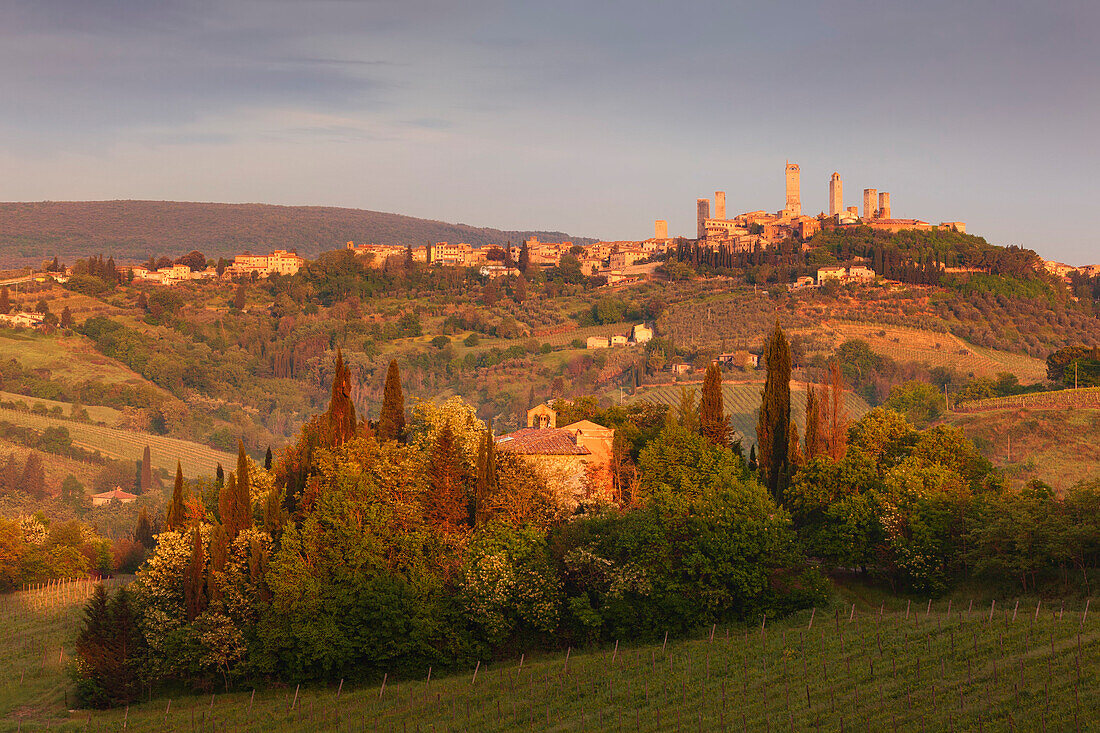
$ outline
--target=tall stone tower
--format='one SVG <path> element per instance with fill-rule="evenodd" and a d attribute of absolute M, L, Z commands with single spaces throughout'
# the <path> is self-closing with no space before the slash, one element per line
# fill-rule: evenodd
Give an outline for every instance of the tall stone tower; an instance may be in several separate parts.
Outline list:
<path fill-rule="evenodd" d="M 655 239 L 668 239 L 668 224 L 666 220 L 655 220 L 654 235 Z"/>
<path fill-rule="evenodd" d="M 877 218 L 888 219 L 892 218 L 891 215 L 890 194 L 887 192 L 880 192 L 878 195 L 878 209 Z"/>
<path fill-rule="evenodd" d="M 705 198 L 701 198 L 697 200 L 697 239 L 705 239 L 706 233 L 705 221 L 710 218 L 710 200 Z"/>
<path fill-rule="evenodd" d="M 715 191 L 715 212 L 714 217 L 715 219 L 724 220 L 726 219 L 726 206 L 725 191 Z"/>
<path fill-rule="evenodd" d="M 877 190 L 872 188 L 864 189 L 863 204 L 863 220 L 870 220 L 876 218 L 877 204 Z"/>
<path fill-rule="evenodd" d="M 785 168 L 786 184 L 786 202 L 785 211 L 792 216 L 797 216 L 801 215 L 800 191 L 800 169 L 797 164 L 793 164 L 788 161 Z"/>
<path fill-rule="evenodd" d="M 835 216 L 843 212 L 843 186 L 841 178 L 838 172 L 834 172 L 831 177 L 829 187 L 829 216 Z"/>

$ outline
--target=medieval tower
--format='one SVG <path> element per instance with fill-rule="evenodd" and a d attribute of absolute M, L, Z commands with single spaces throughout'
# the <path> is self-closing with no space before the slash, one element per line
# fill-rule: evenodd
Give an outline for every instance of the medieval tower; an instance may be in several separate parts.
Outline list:
<path fill-rule="evenodd" d="M 890 219 L 891 215 L 890 194 L 887 192 L 880 192 L 878 195 L 878 207 L 877 218 Z"/>
<path fill-rule="evenodd" d="M 793 164 L 788 161 L 785 168 L 786 184 L 786 205 L 784 210 L 788 215 L 797 216 L 801 215 L 800 191 L 800 169 L 797 164 Z"/>
<path fill-rule="evenodd" d="M 715 210 L 714 217 L 715 219 L 724 220 L 726 219 L 726 200 L 724 191 L 715 191 Z"/>
<path fill-rule="evenodd" d="M 876 218 L 877 204 L 877 190 L 872 188 L 864 189 L 863 204 L 863 220 L 870 220 Z"/>
<path fill-rule="evenodd" d="M 705 221 L 710 218 L 710 200 L 705 198 L 701 198 L 697 200 L 697 239 L 702 240 L 706 238 L 706 230 Z"/>
<path fill-rule="evenodd" d="M 843 186 L 841 178 L 838 172 L 834 172 L 831 177 L 829 185 L 829 216 L 835 216 L 843 212 Z"/>
<path fill-rule="evenodd" d="M 668 224 L 666 220 L 656 220 L 654 227 L 654 238 L 659 240 L 668 239 Z"/>

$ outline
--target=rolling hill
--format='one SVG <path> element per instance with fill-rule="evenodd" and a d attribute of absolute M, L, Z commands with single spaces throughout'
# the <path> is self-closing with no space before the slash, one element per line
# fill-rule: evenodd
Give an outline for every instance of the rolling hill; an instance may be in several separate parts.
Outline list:
<path fill-rule="evenodd" d="M 209 257 L 228 256 L 246 250 L 294 249 L 307 258 L 342 246 L 348 241 L 405 245 L 418 245 L 438 241 L 460 241 L 478 245 L 519 242 L 534 235 L 551 242 L 572 239 L 579 243 L 594 241 L 552 231 L 505 231 L 366 210 L 330 207 L 123 200 L 90 202 L 0 202 L 0 268 L 37 265 L 54 254 L 67 261 L 99 253 L 124 261 L 143 261 L 151 255 L 180 255 L 197 248 Z"/>

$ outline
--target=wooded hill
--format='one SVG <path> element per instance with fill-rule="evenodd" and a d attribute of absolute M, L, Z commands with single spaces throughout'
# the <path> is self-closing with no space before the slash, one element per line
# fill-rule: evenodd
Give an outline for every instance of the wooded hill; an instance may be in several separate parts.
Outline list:
<path fill-rule="evenodd" d="M 122 200 L 91 202 L 32 202 L 0 203 L 0 267 L 36 266 L 53 255 L 69 261 L 96 253 L 113 256 L 118 261 L 143 261 L 152 255 L 176 254 L 197 248 L 209 257 L 229 256 L 246 250 L 265 252 L 275 249 L 295 249 L 306 258 L 343 246 L 346 241 L 402 245 L 420 245 L 437 241 L 459 241 L 477 245 L 517 243 L 534 235 L 545 241 L 571 240 L 584 244 L 593 240 L 550 231 L 506 231 L 366 210 L 330 207 Z"/>

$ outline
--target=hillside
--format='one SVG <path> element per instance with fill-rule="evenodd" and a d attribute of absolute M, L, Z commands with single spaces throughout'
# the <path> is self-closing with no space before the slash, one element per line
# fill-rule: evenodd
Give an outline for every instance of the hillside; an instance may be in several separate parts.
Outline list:
<path fill-rule="evenodd" d="M 704 629 L 693 640 L 618 645 L 479 664 L 476 669 L 415 679 L 387 678 L 309 686 L 186 695 L 180 692 L 111 711 L 69 710 L 73 692 L 64 673 L 81 605 L 92 586 L 80 582 L 0 596 L 0 619 L 11 632 L 0 645 L 6 663 L 0 670 L 0 727 L 7 729 L 175 731 L 204 729 L 244 731 L 343 730 L 373 727 L 384 730 L 720 730 L 1089 730 L 1099 722 L 1100 690 L 1096 677 L 1100 614 L 1084 614 L 1079 600 L 1051 606 L 1031 599 L 957 599 L 915 603 L 902 599 L 844 602 L 777 622 Z"/>
<path fill-rule="evenodd" d="M 141 458 L 145 447 L 150 446 L 153 468 L 174 473 L 177 460 L 181 463 L 185 477 L 212 476 L 218 463 L 227 466 L 235 465 L 236 456 L 190 441 L 51 417 L 0 407 L 0 420 L 42 431 L 49 427 L 63 427 L 67 429 L 75 446 L 89 450 L 96 451 L 109 458 L 135 461 Z"/>
<path fill-rule="evenodd" d="M 478 245 L 519 242 L 534 235 L 549 242 L 573 239 L 579 243 L 593 241 L 553 231 L 505 231 L 366 210 L 330 207 L 147 201 L 47 202 L 0 202 L 0 268 L 36 266 L 54 254 L 66 261 L 98 253 L 123 261 L 143 261 L 151 255 L 179 255 L 195 248 L 210 257 L 228 256 L 247 250 L 258 252 L 276 249 L 294 249 L 307 258 L 342 246 L 348 241 L 415 246 L 437 241 L 460 241 Z"/>
<path fill-rule="evenodd" d="M 1010 488 L 1020 488 L 1030 479 L 1042 480 L 1060 493 L 1082 481 L 1100 476 L 1100 409 L 1079 408 L 1068 405 L 1060 408 L 1040 407 L 1047 394 L 1022 396 L 1034 399 L 1035 408 L 1019 398 L 1006 398 L 1016 405 L 963 414 L 955 413 L 948 418 L 949 423 L 958 426 L 995 465 L 1004 469 Z"/>

